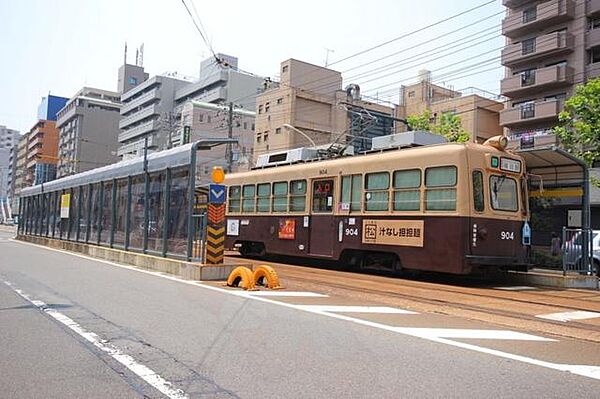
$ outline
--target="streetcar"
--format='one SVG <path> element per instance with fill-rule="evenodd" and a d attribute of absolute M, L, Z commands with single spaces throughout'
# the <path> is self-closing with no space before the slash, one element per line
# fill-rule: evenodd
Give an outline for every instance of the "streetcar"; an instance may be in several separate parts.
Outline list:
<path fill-rule="evenodd" d="M 498 135 L 483 143 L 449 143 L 376 152 L 340 158 L 257 169 L 227 176 L 226 248 L 237 249 L 243 257 L 259 257 L 271 254 L 337 260 L 344 267 L 355 269 L 383 269 L 397 272 L 404 269 L 460 274 L 469 274 L 482 269 L 509 269 L 522 270 L 527 268 L 530 236 L 527 186 L 524 160 L 516 154 L 506 151 L 507 138 Z"/>

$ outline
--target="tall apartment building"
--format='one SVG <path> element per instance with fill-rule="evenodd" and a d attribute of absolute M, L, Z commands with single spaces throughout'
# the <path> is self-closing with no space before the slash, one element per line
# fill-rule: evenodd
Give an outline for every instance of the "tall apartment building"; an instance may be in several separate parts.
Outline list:
<path fill-rule="evenodd" d="M 289 59 L 280 64 L 280 86 L 268 89 L 257 97 L 257 108 L 254 150 L 254 159 L 262 154 L 302 147 L 336 142 L 345 145 L 353 145 L 358 151 L 369 148 L 372 137 L 390 134 L 395 131 L 394 121 L 395 109 L 378 104 L 365 101 L 360 98 L 360 88 L 356 85 L 350 85 L 342 91 L 342 77 L 340 72 L 293 59 Z"/>
<path fill-rule="evenodd" d="M 9 196 L 11 185 L 12 187 L 13 175 L 13 164 L 11 155 L 18 142 L 20 135 L 18 131 L 6 127 L 0 124 L 0 199 L 3 199 Z"/>
<path fill-rule="evenodd" d="M 179 123 L 179 127 L 172 140 L 173 145 L 180 144 L 184 127 L 190 129 L 192 142 L 202 138 L 228 138 L 229 112 L 229 103 L 232 103 L 232 137 L 238 139 L 238 144 L 231 147 L 225 146 L 214 147 L 202 162 L 204 167 L 198 172 L 202 176 L 207 175 L 213 166 L 231 167 L 232 172 L 250 168 L 254 138 L 256 96 L 264 90 L 265 78 L 239 71 L 237 57 L 221 54 L 216 55 L 222 61 L 218 63 L 214 57 L 208 58 L 201 63 L 200 72 L 198 81 L 187 85 L 177 91 L 176 96 L 175 118 Z"/>
<path fill-rule="evenodd" d="M 19 198 L 22 188 L 29 186 L 25 180 L 27 172 L 26 166 L 27 162 L 27 150 L 29 133 L 28 132 L 21 136 L 16 146 L 16 153 L 14 163 L 14 170 L 11 197 L 11 207 L 14 213 L 18 212 Z"/>
<path fill-rule="evenodd" d="M 507 45 L 502 51 L 501 60 L 506 69 L 506 76 L 501 83 L 501 93 L 510 99 L 505 108 L 500 114 L 500 123 L 514 137 L 525 135 L 545 135 L 556 124 L 558 115 L 563 109 L 565 99 L 572 95 L 576 86 L 600 75 L 600 0 L 556 0 L 542 1 L 502 0 L 508 13 L 502 23 L 502 31 L 507 41 Z"/>
<path fill-rule="evenodd" d="M 124 159 L 142 155 L 145 144 L 145 138 L 148 137 L 148 150 L 153 151 L 166 149 L 171 145 L 170 141 L 172 126 L 165 122 L 165 117 L 173 112 L 175 101 L 175 92 L 190 82 L 174 77 L 157 75 L 141 83 L 125 92 L 121 96 L 121 105 L 119 126 L 120 132 L 118 137 L 119 147 L 116 154 Z"/>
<path fill-rule="evenodd" d="M 499 125 L 499 113 L 504 107 L 503 103 L 496 100 L 486 93 L 474 88 L 475 93 L 464 93 L 430 83 L 430 72 L 423 70 L 419 82 L 415 84 L 401 87 L 400 98 L 396 116 L 405 120 L 408 116 L 421 114 L 424 110 L 429 110 L 434 120 L 445 113 L 451 113 L 460 116 L 462 128 L 471 134 L 472 141 L 481 143 L 490 137 L 502 134 L 503 130 Z M 401 130 L 405 130 L 405 126 L 400 126 Z"/>
<path fill-rule="evenodd" d="M 25 182 L 27 186 L 35 185 L 56 179 L 56 167 L 58 160 L 58 137 L 59 133 L 54 120 L 38 120 L 28 133 L 28 139 L 26 157 L 26 165 Z"/>
<path fill-rule="evenodd" d="M 114 163 L 119 160 L 117 156 L 120 112 L 120 94 L 116 92 L 84 87 L 75 94 L 57 114 L 57 121 L 56 126 L 59 130 L 57 178 L 66 176 Z"/>

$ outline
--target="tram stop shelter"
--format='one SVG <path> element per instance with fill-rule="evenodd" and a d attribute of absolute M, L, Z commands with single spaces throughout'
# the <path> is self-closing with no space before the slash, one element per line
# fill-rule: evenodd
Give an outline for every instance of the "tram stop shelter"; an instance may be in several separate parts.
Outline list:
<path fill-rule="evenodd" d="M 584 232 L 580 248 L 573 259 L 569 259 L 563 252 L 563 272 L 570 270 L 583 272 L 591 270 L 592 260 L 592 251 L 590 243 L 591 231 L 590 196 L 589 182 L 590 178 L 587 163 L 555 145 L 549 145 L 542 147 L 525 148 L 514 151 L 524 158 L 529 179 L 530 195 L 538 196 L 553 197 L 577 196 L 581 197 L 581 227 L 580 232 Z M 567 243 L 563 233 L 563 247 Z"/>
<path fill-rule="evenodd" d="M 204 258 L 199 241 L 201 235 L 199 219 L 193 216 L 197 179 L 197 161 L 202 158 L 200 153 L 219 145 L 237 143 L 237 138 L 207 138 L 171 149 L 120 162 L 23 189 L 19 209 L 21 216 L 18 228 L 18 235 L 29 235 L 96 245 L 176 259 L 203 262 Z"/>

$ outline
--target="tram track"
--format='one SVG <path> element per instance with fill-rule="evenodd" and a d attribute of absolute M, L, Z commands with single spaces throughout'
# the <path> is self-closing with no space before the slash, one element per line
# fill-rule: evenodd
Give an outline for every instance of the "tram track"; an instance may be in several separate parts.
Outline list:
<path fill-rule="evenodd" d="M 516 327 L 595 342 L 600 342 L 600 325 L 577 321 L 563 322 L 538 318 L 537 315 L 576 310 L 600 312 L 600 295 L 591 296 L 589 291 L 581 290 L 541 291 L 505 291 L 489 288 L 489 281 L 486 287 L 469 287 L 443 284 L 435 282 L 409 280 L 401 278 L 328 269 L 252 260 L 253 264 L 268 263 L 276 268 L 289 289 L 325 290 L 347 298 L 363 298 L 369 301 L 410 308 L 414 310 L 468 318 L 512 327 Z M 450 281 L 456 282 L 461 280 L 451 276 Z M 505 284 L 501 282 L 496 285 Z"/>

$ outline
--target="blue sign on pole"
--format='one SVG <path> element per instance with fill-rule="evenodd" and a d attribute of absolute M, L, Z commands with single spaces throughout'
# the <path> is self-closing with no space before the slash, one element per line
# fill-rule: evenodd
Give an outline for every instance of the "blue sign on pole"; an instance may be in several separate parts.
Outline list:
<path fill-rule="evenodd" d="M 220 204 L 225 203 L 226 197 L 226 188 L 224 185 L 218 184 L 210 184 L 209 187 L 209 191 L 208 202 L 211 203 L 216 204 Z"/>

